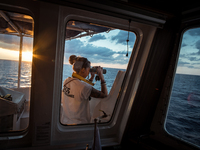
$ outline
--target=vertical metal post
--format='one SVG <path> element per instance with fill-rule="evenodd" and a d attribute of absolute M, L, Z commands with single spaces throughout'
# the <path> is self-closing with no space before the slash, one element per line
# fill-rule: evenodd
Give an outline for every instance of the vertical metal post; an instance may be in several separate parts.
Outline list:
<path fill-rule="evenodd" d="M 20 32 L 20 45 L 19 54 L 19 58 L 18 71 L 18 88 L 20 88 L 20 84 L 21 74 L 21 68 L 22 56 L 22 52 L 23 40 L 23 36 Z"/>

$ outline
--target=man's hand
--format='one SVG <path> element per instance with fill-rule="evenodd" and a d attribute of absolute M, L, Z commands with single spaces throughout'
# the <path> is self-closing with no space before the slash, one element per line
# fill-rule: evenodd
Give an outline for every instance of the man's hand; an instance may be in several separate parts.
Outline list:
<path fill-rule="evenodd" d="M 103 68 L 99 66 L 97 68 L 97 72 L 100 79 L 100 80 L 104 80 L 103 72 Z"/>

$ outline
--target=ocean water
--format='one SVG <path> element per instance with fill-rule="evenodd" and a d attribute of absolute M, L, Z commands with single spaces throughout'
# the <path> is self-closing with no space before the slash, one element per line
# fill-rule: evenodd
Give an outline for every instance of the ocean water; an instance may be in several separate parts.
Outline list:
<path fill-rule="evenodd" d="M 168 115 L 166 120 L 166 124 L 165 124 L 167 132 L 171 134 L 184 140 L 200 146 L 200 76 L 186 75 L 176 74 L 174 84 L 171 95 L 170 103 L 168 111 Z M 16 88 L 18 80 L 17 75 L 18 77 L 18 62 L 16 61 L 0 60 L 0 86 L 8 88 Z M 21 87 L 31 87 L 31 63 L 27 62 L 22 62 L 21 79 Z M 107 70 L 107 72 L 104 76 L 107 83 L 108 92 L 109 92 L 113 84 L 115 78 L 119 70 L 126 71 L 123 69 L 103 68 Z M 63 72 L 63 77 L 62 81 L 63 81 L 72 74 L 73 70 L 71 65 L 64 65 Z M 100 90 L 100 81 L 97 81 L 94 87 L 95 88 Z"/>
<path fill-rule="evenodd" d="M 17 88 L 18 86 L 18 61 L 0 60 L 0 86 L 7 88 Z M 31 85 L 31 66 L 31 62 L 22 62 L 21 67 L 21 74 L 20 87 L 30 87 Z"/>
<path fill-rule="evenodd" d="M 190 75 L 176 74 L 172 91 L 171 96 L 166 123 L 166 130 L 171 134 L 184 140 L 197 145 L 200 146 L 200 76 Z"/>

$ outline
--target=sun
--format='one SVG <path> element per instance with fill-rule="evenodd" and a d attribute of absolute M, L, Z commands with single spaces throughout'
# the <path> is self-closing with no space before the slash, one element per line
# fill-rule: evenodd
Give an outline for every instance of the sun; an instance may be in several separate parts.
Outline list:
<path fill-rule="evenodd" d="M 32 56 L 33 56 L 32 52 L 22 52 L 22 61 L 26 61 L 31 62 L 32 60 Z"/>

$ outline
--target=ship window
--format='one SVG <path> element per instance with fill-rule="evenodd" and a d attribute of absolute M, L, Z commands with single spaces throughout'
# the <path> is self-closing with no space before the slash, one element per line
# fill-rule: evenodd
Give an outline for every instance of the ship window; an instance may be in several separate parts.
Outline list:
<path fill-rule="evenodd" d="M 66 26 L 65 46 L 63 68 L 62 86 L 61 107 L 60 122 L 65 125 L 84 124 L 92 123 L 94 118 L 100 117 L 100 122 L 107 122 L 111 119 L 112 115 L 123 80 L 131 53 L 135 42 L 136 36 L 133 32 L 129 32 L 127 31 L 100 25 L 96 24 L 77 21 L 69 21 Z M 74 100 L 77 95 L 79 95 L 75 93 L 81 92 L 78 85 L 75 89 L 74 92 L 70 92 L 77 81 L 76 77 L 72 81 L 73 65 L 69 65 L 69 57 L 74 54 L 77 57 L 84 57 L 88 59 L 91 63 L 91 68 L 97 66 L 103 67 L 107 71 L 104 75 L 104 80 L 105 78 L 108 93 L 108 97 L 102 99 L 100 98 L 89 97 L 87 94 L 87 90 L 83 94 L 88 96 L 86 97 L 87 101 L 83 103 L 78 100 L 76 102 L 72 102 L 69 100 Z M 94 86 L 91 86 L 95 89 L 101 91 L 101 81 L 93 79 Z M 88 78 L 87 76 L 86 79 L 90 79 L 91 75 L 90 73 Z M 107 116 L 103 117 L 105 111 Z M 90 92 L 90 86 L 88 89 Z M 127 39 L 129 40 L 127 44 Z M 83 82 L 78 79 L 78 81 Z"/>
<path fill-rule="evenodd" d="M 29 118 L 30 96 L 31 81 L 32 69 L 31 71 L 32 65 L 33 39 L 33 20 L 31 16 L 23 14 L 11 12 L 4 11 L 0 10 L 0 133 L 6 133 L 14 131 L 18 131 L 23 130 L 27 128 L 29 123 Z"/>
<path fill-rule="evenodd" d="M 200 91 L 199 93 L 200 87 L 200 28 L 188 29 L 185 33 L 184 31 L 181 47 L 175 76 L 172 90 L 170 100 L 170 104 L 168 109 L 168 113 L 165 125 L 166 131 L 170 134 L 186 141 L 194 144 L 200 146 Z"/>

